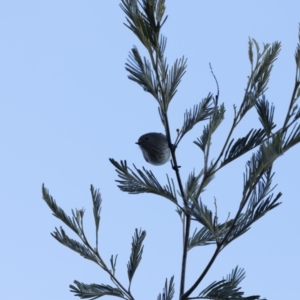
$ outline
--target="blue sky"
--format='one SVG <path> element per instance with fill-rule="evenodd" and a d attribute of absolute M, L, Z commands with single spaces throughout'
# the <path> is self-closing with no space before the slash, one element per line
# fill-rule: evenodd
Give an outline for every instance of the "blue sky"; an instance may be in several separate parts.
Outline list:
<path fill-rule="evenodd" d="M 178 296 L 181 249 L 181 224 L 172 202 L 150 195 L 130 195 L 120 192 L 114 180 L 118 178 L 108 158 L 126 159 L 129 165 L 144 166 L 152 170 L 158 178 L 165 182 L 167 173 L 176 178 L 169 164 L 158 167 L 147 165 L 135 143 L 140 135 L 152 131 L 163 132 L 157 109 L 157 103 L 136 84 L 128 80 L 124 65 L 131 47 L 135 45 L 144 53 L 141 44 L 123 24 L 125 17 L 116 0 L 88 1 L 2 1 L 0 3 L 0 122 L 1 138 L 0 149 L 1 177 L 0 200 L 2 237 L 0 263 L 3 276 L 1 294 L 3 299 L 74 299 L 68 287 L 75 279 L 81 282 L 111 284 L 109 277 L 97 266 L 56 242 L 49 233 L 62 224 L 53 216 L 41 197 L 41 186 L 43 182 L 62 208 L 69 214 L 72 208 L 86 208 L 85 228 L 92 243 L 94 238 L 90 184 L 100 189 L 103 199 L 100 230 L 100 251 L 107 262 L 112 254 L 118 254 L 117 276 L 126 286 L 127 280 L 126 267 L 130 252 L 132 235 L 137 227 L 147 231 L 143 259 L 133 281 L 132 291 L 136 299 L 155 299 L 164 286 L 165 279 L 175 275 L 176 300 Z M 294 54 L 297 41 L 300 5 L 298 1 L 273 2 L 269 1 L 169 1 L 167 5 L 168 20 L 163 31 L 168 38 L 166 54 L 170 63 L 183 55 L 188 58 L 188 69 L 169 110 L 172 137 L 182 123 L 184 111 L 197 103 L 210 92 L 215 93 L 215 84 L 208 67 L 211 62 L 220 86 L 220 102 L 225 102 L 226 112 L 225 121 L 214 137 L 212 148 L 212 158 L 218 153 L 231 124 L 234 104 L 240 104 L 250 70 L 247 52 L 248 38 L 252 37 L 261 43 L 282 42 L 282 50 L 274 68 L 266 96 L 275 106 L 275 124 L 281 125 L 289 102 L 294 82 L 295 70 Z M 300 162 L 298 145 L 274 164 L 276 192 L 282 191 L 281 205 L 252 226 L 251 230 L 223 251 L 203 282 L 202 288 L 228 274 L 237 265 L 246 269 L 246 278 L 242 283 L 242 289 L 249 295 L 257 294 L 272 300 L 296 298 L 300 264 L 298 245 L 299 234 L 298 221 L 300 208 L 298 191 Z M 217 198 L 219 217 L 225 219 L 237 210 L 242 188 L 244 166 L 249 156 L 245 155 L 220 172 L 204 194 L 202 200 L 212 209 Z M 202 165 L 202 154 L 192 142 L 202 133 L 202 123 L 186 136 L 176 151 L 184 182 L 193 168 L 199 171 Z M 191 250 L 188 262 L 187 288 L 203 269 L 214 250 L 213 246 Z M 260 127 L 254 111 L 242 122 L 234 137 L 242 136 L 252 128 Z"/>

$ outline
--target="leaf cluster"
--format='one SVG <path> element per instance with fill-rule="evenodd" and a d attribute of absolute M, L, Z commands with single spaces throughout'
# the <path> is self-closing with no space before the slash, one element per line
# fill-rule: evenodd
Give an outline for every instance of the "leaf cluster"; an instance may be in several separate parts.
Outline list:
<path fill-rule="evenodd" d="M 176 60 L 170 68 L 164 55 L 166 47 L 167 39 L 161 33 L 161 29 L 167 19 L 164 15 L 165 11 L 165 0 L 122 0 L 120 5 L 126 16 L 126 21 L 125 25 L 135 34 L 148 52 L 149 59 L 141 55 L 137 47 L 133 47 L 125 67 L 129 74 L 128 78 L 137 83 L 147 92 L 148 92 L 158 101 L 160 110 L 166 113 L 170 102 L 177 92 L 177 88 L 182 78 L 186 71 L 187 61 L 184 57 Z"/>
<path fill-rule="evenodd" d="M 245 273 L 243 269 L 237 267 L 232 270 L 231 274 L 227 275 L 226 278 L 219 281 L 215 281 L 200 293 L 197 299 L 213 299 L 217 300 L 221 299 L 240 300 L 244 299 L 245 300 L 259 300 L 257 299 L 266 300 L 259 297 L 261 296 L 254 296 L 244 297 L 244 292 L 240 291 L 241 288 L 238 286 L 245 277 Z"/>
<path fill-rule="evenodd" d="M 173 180 L 167 176 L 168 185 L 162 186 L 156 178 L 152 171 L 148 171 L 144 167 L 142 171 L 134 166 L 136 173 L 128 167 L 126 161 L 122 161 L 119 163 L 111 158 L 110 161 L 116 168 L 117 176 L 122 180 L 116 180 L 121 191 L 127 192 L 131 194 L 148 193 L 156 194 L 165 198 L 172 201 L 173 203 L 177 203 L 175 187 Z"/>
<path fill-rule="evenodd" d="M 275 107 L 266 97 L 270 75 L 281 48 L 281 43 L 264 44 L 262 50 L 255 39 L 249 39 L 248 54 L 251 68 L 243 98 L 239 106 L 234 106 L 234 119 L 217 157 L 212 160 L 210 155 L 214 134 L 224 119 L 226 110 L 224 103 L 219 103 L 219 87 L 215 74 L 217 96 L 210 93 L 198 103 L 184 113 L 182 126 L 178 131 L 177 139 L 172 144 L 168 119 L 168 108 L 186 71 L 188 61 L 184 57 L 177 59 L 170 68 L 165 55 L 167 40 L 160 31 L 168 18 L 165 14 L 165 0 L 121 0 L 120 6 L 126 16 L 126 25 L 136 36 L 147 52 L 147 56 L 142 56 L 137 46 L 133 46 L 125 67 L 129 74 L 128 78 L 138 84 L 158 101 L 161 120 L 165 129 L 172 156 L 172 167 L 175 172 L 178 186 L 176 191 L 174 180 L 167 175 L 167 183 L 162 185 L 151 170 L 144 168 L 128 167 L 126 160 L 118 162 L 111 157 L 110 161 L 117 171 L 117 185 L 121 190 L 130 194 L 151 193 L 170 200 L 176 207 L 183 225 L 183 252 L 179 294 L 180 300 L 195 299 L 246 299 L 251 300 L 262 299 L 257 295 L 245 297 L 239 286 L 245 275 L 244 270 L 237 267 L 225 278 L 212 283 L 195 297 L 190 296 L 199 286 L 221 251 L 233 241 L 248 231 L 254 223 L 280 204 L 281 193 L 274 194 L 275 186 L 272 182 L 274 176 L 273 163 L 288 150 L 300 142 L 300 110 L 296 102 L 300 96 L 300 25 L 299 29 L 299 41 L 295 53 L 296 69 L 295 84 L 283 124 L 278 128 L 274 121 Z M 70 288 L 75 295 L 83 299 L 94 299 L 107 295 L 133 300 L 130 288 L 135 273 L 141 261 L 144 247 L 145 231 L 136 229 L 132 238 L 131 252 L 127 265 L 128 289 L 116 278 L 117 256 L 111 255 L 109 268 L 98 251 L 98 241 L 102 198 L 100 192 L 91 185 L 91 191 L 96 238 L 95 247 L 92 247 L 85 234 L 83 224 L 84 210 L 72 210 L 72 215 L 68 216 L 58 205 L 43 184 L 42 189 L 43 198 L 55 216 L 59 219 L 79 237 L 79 241 L 69 238 L 62 226 L 50 234 L 62 244 L 99 265 L 109 276 L 114 286 L 103 284 L 85 284 L 76 280 Z M 220 169 L 249 152 L 243 179 L 243 188 L 236 213 L 225 220 L 219 220 L 216 199 L 214 210 L 205 204 L 203 193 Z M 203 166 L 200 172 L 191 172 L 184 184 L 180 174 L 175 151 L 183 137 L 199 123 L 204 122 L 202 133 L 193 143 L 200 148 L 203 158 Z M 216 248 L 207 265 L 192 285 L 186 289 L 185 283 L 187 252 L 193 248 L 212 244 Z M 241 121 L 251 109 L 256 110 L 260 127 L 251 129 L 234 140 L 233 134 Z M 168 282 L 167 278 L 162 293 L 158 294 L 158 300 L 173 300 L 175 288 L 173 275 Z M 191 233 L 191 221 L 199 226 Z"/>
<path fill-rule="evenodd" d="M 78 253 L 85 258 L 90 260 L 99 265 L 110 277 L 110 278 L 115 285 L 115 287 L 103 284 L 85 284 L 76 280 L 74 281 L 75 285 L 70 285 L 70 289 L 74 294 L 82 299 L 96 299 L 105 295 L 116 296 L 124 299 L 133 300 L 133 296 L 131 295 L 130 288 L 134 274 L 137 269 L 142 258 L 143 248 L 143 242 L 146 236 L 146 232 L 141 230 L 136 229 L 133 237 L 130 257 L 127 266 L 129 284 L 127 289 L 119 282 L 115 275 L 117 261 L 117 257 L 112 255 L 110 260 L 111 270 L 102 258 L 98 251 L 98 232 L 100 224 L 100 220 L 101 204 L 102 200 L 100 192 L 91 185 L 90 189 L 91 193 L 96 232 L 96 247 L 92 247 L 86 237 L 83 225 L 84 210 L 80 210 L 72 211 L 72 217 L 68 216 L 56 203 L 54 199 L 50 194 L 47 188 L 43 184 L 42 189 L 43 198 L 53 212 L 54 216 L 62 221 L 77 234 L 81 242 L 70 238 L 62 227 L 58 231 L 57 227 L 51 235 L 57 240 L 65 246 Z"/>

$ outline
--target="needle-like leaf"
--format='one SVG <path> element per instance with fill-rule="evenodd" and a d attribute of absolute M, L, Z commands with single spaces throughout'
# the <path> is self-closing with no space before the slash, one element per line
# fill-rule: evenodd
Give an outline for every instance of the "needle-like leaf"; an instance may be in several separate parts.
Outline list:
<path fill-rule="evenodd" d="M 170 180 L 167 175 L 168 184 L 162 187 L 159 182 L 151 171 L 147 171 L 144 167 L 142 171 L 134 166 L 136 173 L 128 167 L 126 161 L 121 161 L 121 163 L 116 162 L 114 159 L 110 159 L 110 162 L 116 167 L 116 171 L 118 175 L 121 180 L 115 180 L 119 183 L 118 187 L 122 190 L 131 194 L 147 193 L 151 193 L 159 195 L 168 199 L 177 204 L 176 193 L 174 183 L 172 179 Z"/>
<path fill-rule="evenodd" d="M 221 299 L 240 300 L 259 300 L 257 299 L 266 300 L 261 298 L 257 295 L 244 297 L 244 292 L 242 292 L 240 287 L 237 287 L 240 283 L 245 277 L 245 273 L 243 269 L 236 267 L 231 274 L 227 275 L 226 279 L 221 280 L 219 281 L 215 281 L 211 284 L 199 294 L 198 299 L 213 299 L 217 300 Z"/>
<path fill-rule="evenodd" d="M 143 241 L 146 236 L 146 231 L 142 231 L 137 229 L 135 229 L 135 233 L 132 239 L 132 247 L 131 252 L 130 259 L 127 265 L 127 269 L 129 281 L 131 283 L 134 274 L 142 258 L 143 248 L 143 244 L 142 246 Z"/>
<path fill-rule="evenodd" d="M 157 300 L 172 300 L 174 296 L 175 291 L 174 286 L 174 276 L 172 276 L 168 285 L 168 281 L 166 278 L 165 285 L 165 286 L 163 290 L 163 293 L 158 296 Z"/>
<path fill-rule="evenodd" d="M 124 294 L 119 288 L 115 288 L 108 285 L 98 284 L 85 284 L 76 280 L 74 282 L 75 285 L 70 285 L 70 291 L 74 293 L 74 295 L 79 297 L 82 299 L 89 299 L 94 300 L 101 297 L 106 296 L 113 296 L 121 298 L 126 299 Z"/>

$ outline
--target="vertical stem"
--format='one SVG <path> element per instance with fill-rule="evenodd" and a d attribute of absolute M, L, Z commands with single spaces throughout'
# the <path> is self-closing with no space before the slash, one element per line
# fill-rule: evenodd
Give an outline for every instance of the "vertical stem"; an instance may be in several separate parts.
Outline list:
<path fill-rule="evenodd" d="M 184 293 L 186 268 L 187 258 L 188 244 L 190 232 L 190 227 L 191 219 L 189 215 L 184 211 L 183 212 L 185 215 L 185 224 L 183 248 L 182 262 L 181 271 L 180 295 L 180 296 Z M 172 160 L 173 161 L 172 166 L 176 174 L 177 180 L 179 187 L 180 192 L 182 196 L 185 208 L 187 205 L 187 200 L 185 197 L 185 195 L 181 179 L 179 172 L 179 168 L 175 154 L 176 147 L 171 143 L 170 131 L 168 119 L 166 112 L 162 112 L 164 118 L 166 129 L 166 133 L 170 149 L 171 150 Z"/>
<path fill-rule="evenodd" d="M 180 297 L 184 294 L 185 282 L 186 265 L 187 261 L 187 256 L 188 246 L 190 227 L 191 219 L 189 215 L 186 215 L 185 218 L 185 223 L 184 242 L 183 249 L 182 262 L 181 273 L 180 292 Z"/>

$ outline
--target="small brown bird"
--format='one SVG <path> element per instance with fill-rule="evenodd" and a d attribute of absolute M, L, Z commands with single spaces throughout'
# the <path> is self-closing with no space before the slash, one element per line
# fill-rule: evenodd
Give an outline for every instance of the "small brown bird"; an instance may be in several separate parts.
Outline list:
<path fill-rule="evenodd" d="M 169 161 L 170 160 L 171 152 L 165 135 L 161 133 L 148 133 L 143 135 L 139 138 L 137 143 L 140 147 L 142 151 L 144 157 L 147 162 L 153 165 L 162 165 Z"/>

